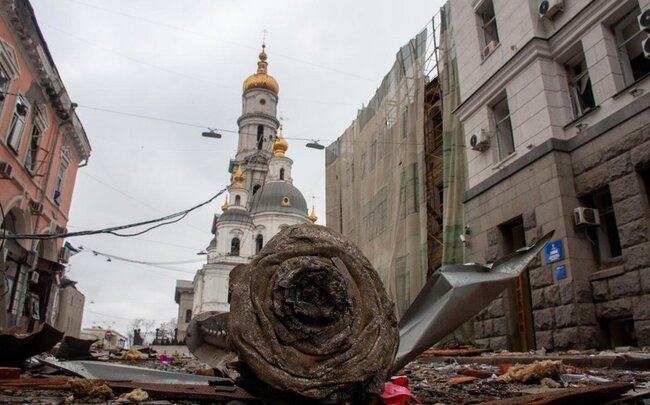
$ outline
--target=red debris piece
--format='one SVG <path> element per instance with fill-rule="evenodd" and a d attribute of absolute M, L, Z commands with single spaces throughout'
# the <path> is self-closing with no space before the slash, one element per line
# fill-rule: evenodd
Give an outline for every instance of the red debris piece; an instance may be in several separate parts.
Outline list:
<path fill-rule="evenodd" d="M 0 367 L 0 380 L 4 380 L 19 379 L 20 377 L 21 370 L 19 368 L 5 367 Z"/>
<path fill-rule="evenodd" d="M 384 405 L 407 405 L 414 401 L 418 404 L 422 403 L 414 396 L 409 388 L 389 382 L 385 383 L 384 390 L 381 396 Z"/>

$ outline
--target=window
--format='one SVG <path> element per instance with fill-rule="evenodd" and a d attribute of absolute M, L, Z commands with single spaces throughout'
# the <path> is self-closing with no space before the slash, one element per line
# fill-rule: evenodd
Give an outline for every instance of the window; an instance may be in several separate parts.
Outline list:
<path fill-rule="evenodd" d="M 60 205 L 60 199 L 63 192 L 64 185 L 67 172 L 67 168 L 69 164 L 69 160 L 64 152 L 62 152 L 56 179 L 53 197 L 54 202 L 58 205 Z"/>
<path fill-rule="evenodd" d="M 407 267 L 407 256 L 403 256 L 396 259 L 395 266 L 395 277 L 397 309 L 401 316 L 404 314 L 408 308 L 410 303 L 410 276 Z"/>
<path fill-rule="evenodd" d="M 569 90 L 574 118 L 578 118 L 595 107 L 596 104 L 587 67 L 584 57 L 584 53 L 581 51 L 567 64 L 567 73 Z"/>
<path fill-rule="evenodd" d="M 514 152 L 514 141 L 509 109 L 507 99 L 505 95 L 495 103 L 492 108 L 492 112 L 496 133 L 496 138 L 499 162 Z"/>
<path fill-rule="evenodd" d="M 240 206 L 241 204 L 241 196 L 237 195 L 236 197 L 235 195 L 235 204 L 236 206 Z"/>
<path fill-rule="evenodd" d="M 240 242 L 239 238 L 233 238 L 231 242 L 231 246 L 230 255 L 235 256 L 239 256 L 240 250 Z"/>
<path fill-rule="evenodd" d="M 192 312 L 189 308 L 187 311 L 186 309 L 185 316 L 185 323 L 189 323 L 191 319 L 191 312 Z"/>
<path fill-rule="evenodd" d="M 279 178 L 280 180 L 284 180 L 285 169 L 283 168 L 281 168 L 279 172 Z"/>
<path fill-rule="evenodd" d="M 261 250 L 263 246 L 263 237 L 261 234 L 256 237 L 256 253 L 259 253 Z"/>
<path fill-rule="evenodd" d="M 616 41 L 619 59 L 626 85 L 630 85 L 650 72 L 650 60 L 644 57 L 642 42 L 647 36 L 644 32 L 640 30 L 637 18 L 641 10 L 637 7 L 612 27 Z"/>
<path fill-rule="evenodd" d="M 371 143 L 369 153 L 370 154 L 369 159 L 369 170 L 372 171 L 375 169 L 377 153 L 377 142 L 376 140 Z"/>
<path fill-rule="evenodd" d="M 9 127 L 7 139 L 7 143 L 14 152 L 18 153 L 18 152 L 22 138 L 25 122 L 29 107 L 22 97 L 18 97 L 15 106 Z"/>
<path fill-rule="evenodd" d="M 263 145 L 263 136 L 264 130 L 263 125 L 258 125 L 257 128 L 257 149 L 260 150 L 262 149 Z"/>
<path fill-rule="evenodd" d="M 641 174 L 643 180 L 643 184 L 645 189 L 645 193 L 648 200 L 648 203 L 650 203 L 650 169 L 645 169 Z"/>
<path fill-rule="evenodd" d="M 256 184 L 253 188 L 253 195 L 255 195 L 255 193 L 259 190 L 261 186 L 258 184 Z"/>
<path fill-rule="evenodd" d="M 615 258 L 622 255 L 617 225 L 610 192 L 607 186 L 596 191 L 586 198 L 582 199 L 587 206 L 597 209 L 599 214 L 600 225 L 592 227 L 586 228 L 586 234 L 594 247 L 594 253 L 596 258 L 601 264 L 605 263 L 610 259 Z"/>
<path fill-rule="evenodd" d="M 30 173 L 35 174 L 38 168 L 37 165 L 37 158 L 40 145 L 41 136 L 43 132 L 42 125 L 38 122 L 35 121 L 33 125 L 29 143 L 26 157 L 25 166 L 30 172 Z"/>
<path fill-rule="evenodd" d="M 477 9 L 476 13 L 482 39 L 482 57 L 484 58 L 491 54 L 499 43 L 499 39 L 493 2 L 492 0 L 487 0 Z"/>
<path fill-rule="evenodd" d="M 0 66 L 0 111 L 2 111 L 2 108 L 4 104 L 4 100 L 5 100 L 7 96 L 6 93 L 8 92 L 9 88 L 10 81 L 9 76 L 6 72 L 2 66 Z"/>
<path fill-rule="evenodd" d="M 403 171 L 400 176 L 400 197 L 401 201 L 400 208 L 400 218 L 405 218 L 405 216 L 414 213 L 419 212 L 419 182 L 418 165 L 417 162 L 410 164 L 406 171 Z"/>

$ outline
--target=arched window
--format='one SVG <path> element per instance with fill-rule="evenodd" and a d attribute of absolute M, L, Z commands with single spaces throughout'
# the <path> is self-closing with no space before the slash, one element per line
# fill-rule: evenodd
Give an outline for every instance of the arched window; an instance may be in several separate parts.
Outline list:
<path fill-rule="evenodd" d="M 189 323 L 191 319 L 191 312 L 192 312 L 189 308 L 187 311 L 186 309 L 185 316 L 185 323 Z"/>
<path fill-rule="evenodd" d="M 255 195 L 255 194 L 259 189 L 261 186 L 259 184 L 255 184 L 257 185 L 254 185 L 253 190 L 253 195 Z"/>
<path fill-rule="evenodd" d="M 263 134 L 264 130 L 263 125 L 258 125 L 257 130 L 257 149 L 260 150 L 262 149 L 263 145 Z"/>
<path fill-rule="evenodd" d="M 256 237 L 256 253 L 259 253 L 263 246 L 263 237 L 261 234 Z"/>
<path fill-rule="evenodd" d="M 240 248 L 240 242 L 239 238 L 233 238 L 231 242 L 231 247 L 230 254 L 234 256 L 239 256 Z"/>
<path fill-rule="evenodd" d="M 241 205 L 241 196 L 237 195 L 236 197 L 235 195 L 235 205 L 237 206 Z"/>
<path fill-rule="evenodd" d="M 284 180 L 284 176 L 285 172 L 284 168 L 281 168 L 279 174 L 280 180 Z"/>

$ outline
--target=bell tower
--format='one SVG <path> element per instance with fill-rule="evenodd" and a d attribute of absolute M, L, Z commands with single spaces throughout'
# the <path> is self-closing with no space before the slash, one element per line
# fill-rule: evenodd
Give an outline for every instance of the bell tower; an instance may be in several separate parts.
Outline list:
<path fill-rule="evenodd" d="M 242 107 L 242 113 L 237 122 L 239 129 L 239 140 L 236 161 L 246 175 L 246 187 L 253 195 L 259 186 L 264 184 L 268 170 L 268 162 L 273 154 L 273 146 L 280 123 L 276 117 L 279 89 L 278 83 L 267 71 L 268 65 L 264 42 L 257 64 L 257 72 L 246 79 L 243 84 Z"/>

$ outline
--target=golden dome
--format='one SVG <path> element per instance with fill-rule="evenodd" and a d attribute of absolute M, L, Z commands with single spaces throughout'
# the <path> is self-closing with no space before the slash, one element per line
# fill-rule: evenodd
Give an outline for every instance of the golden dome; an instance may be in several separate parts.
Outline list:
<path fill-rule="evenodd" d="M 226 198 L 223 205 L 221 207 L 222 211 L 224 212 L 228 210 L 229 206 L 228 202 L 228 198 L 226 196 Z"/>
<path fill-rule="evenodd" d="M 274 155 L 274 156 L 279 157 L 284 157 L 286 152 L 288 148 L 288 143 L 283 136 L 283 129 L 281 125 L 279 129 L 279 134 L 275 141 L 273 145 Z"/>
<path fill-rule="evenodd" d="M 241 169 L 241 165 L 238 165 L 236 171 L 233 176 L 233 183 L 232 188 L 235 189 L 244 189 L 245 187 L 243 183 L 245 179 L 245 177 Z"/>
<path fill-rule="evenodd" d="M 313 207 L 312 206 L 312 211 L 308 217 L 311 221 L 313 223 L 315 223 L 316 222 L 318 218 L 315 212 L 315 208 Z"/>
<path fill-rule="evenodd" d="M 259 55 L 259 57 L 257 73 L 248 77 L 243 84 L 243 90 L 244 92 L 250 89 L 257 88 L 268 89 L 277 95 L 279 92 L 279 84 L 273 77 L 267 74 L 267 68 L 268 64 L 267 60 L 267 56 L 265 52 L 265 46 L 263 43 L 262 47 L 262 51 Z"/>

